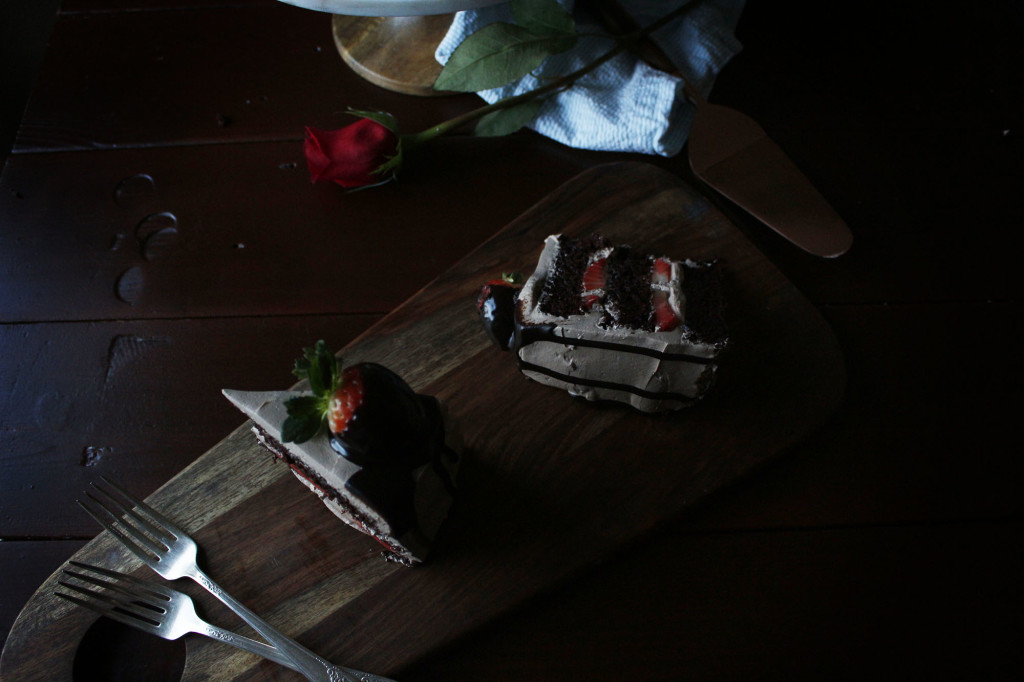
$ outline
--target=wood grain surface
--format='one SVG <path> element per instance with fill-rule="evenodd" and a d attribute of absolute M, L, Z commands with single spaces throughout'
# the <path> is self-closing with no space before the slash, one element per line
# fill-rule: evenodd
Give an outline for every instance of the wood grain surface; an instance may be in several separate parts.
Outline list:
<path fill-rule="evenodd" d="M 430 653 L 469 634 L 498 616 L 623 550 L 707 496 L 752 471 L 810 433 L 836 408 L 845 386 L 844 363 L 831 329 L 807 301 L 712 204 L 676 177 L 645 164 L 599 166 L 575 178 L 511 224 L 350 344 L 342 354 L 346 363 L 372 359 L 396 369 L 419 391 L 439 396 L 459 419 L 467 442 L 459 497 L 429 563 L 411 570 L 383 562 L 373 541 L 342 526 L 240 427 L 148 499 L 193 533 L 205 550 L 204 565 L 215 580 L 269 620 L 328 658 L 355 667 L 393 676 Z M 659 252 L 723 260 L 734 346 L 723 360 L 720 381 L 711 397 L 693 410 L 662 416 L 643 415 L 621 405 L 591 405 L 523 379 L 510 355 L 491 347 L 477 321 L 474 296 L 482 281 L 505 269 L 530 270 L 546 234 L 593 232 Z M 96 619 L 81 610 L 55 603 L 52 578 L 42 585 L 14 625 L 3 656 L 3 679 L 69 678 L 77 646 Z M 294 679 L 293 673 L 240 654 L 226 658 L 202 641 L 189 646 L 184 679 L 209 679 L 230 673 L 242 679 Z M 105 533 L 74 555 L 81 561 L 137 568 Z M 55 642 L 49 655 L 38 656 L 40 641 Z M 224 623 L 231 618 L 215 605 L 208 612 Z"/>

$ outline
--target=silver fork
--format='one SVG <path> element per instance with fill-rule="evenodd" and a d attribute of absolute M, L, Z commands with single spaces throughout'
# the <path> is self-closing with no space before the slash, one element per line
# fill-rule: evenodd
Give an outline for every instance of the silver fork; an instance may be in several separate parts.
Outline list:
<path fill-rule="evenodd" d="M 96 612 L 111 619 L 169 640 L 175 640 L 188 633 L 201 634 L 269 659 L 294 669 L 294 664 L 275 648 L 210 624 L 197 615 L 192 598 L 182 592 L 111 570 L 71 561 L 71 566 L 103 577 L 64 568 L 63 574 L 79 582 L 58 581 L 59 585 L 73 594 L 55 590 L 54 595 Z"/>
<path fill-rule="evenodd" d="M 197 614 L 191 597 L 172 588 L 115 571 L 70 560 L 69 565 L 81 570 L 63 569 L 63 573 L 78 582 L 58 581 L 59 585 L 75 594 L 54 591 L 55 595 L 114 620 L 169 640 L 175 640 L 188 633 L 200 634 L 268 659 L 295 670 L 294 664 L 273 647 L 208 623 Z M 345 669 L 350 674 L 372 682 L 395 682 L 385 678 L 354 670 Z"/>
<path fill-rule="evenodd" d="M 259 617 L 212 581 L 197 565 L 197 545 L 191 537 L 150 506 L 135 498 L 115 484 L 104 478 L 104 482 L 120 495 L 116 495 L 94 483 L 90 484 L 102 498 L 85 493 L 94 505 L 78 502 L 94 519 L 147 565 L 168 580 L 187 577 L 195 581 L 225 604 L 294 664 L 294 668 L 314 682 L 366 682 L 374 678 L 350 674 L 348 670 L 328 662 L 284 635 Z"/>

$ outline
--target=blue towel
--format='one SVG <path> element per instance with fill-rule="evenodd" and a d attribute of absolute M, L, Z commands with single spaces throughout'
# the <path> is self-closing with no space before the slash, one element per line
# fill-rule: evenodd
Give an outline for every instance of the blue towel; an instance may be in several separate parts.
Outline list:
<path fill-rule="evenodd" d="M 684 99 L 681 80 L 653 68 L 630 53 L 622 53 L 575 83 L 574 87 L 546 100 L 530 127 L 541 134 L 572 147 L 596 150 L 634 152 L 675 156 L 685 143 L 693 116 L 692 106 Z M 733 33 L 746 0 L 701 0 L 697 8 L 654 33 L 652 37 L 697 90 L 707 96 L 720 69 L 742 48 Z M 577 7 L 574 17 L 583 35 L 572 50 L 549 57 L 537 71 L 512 84 L 478 93 L 488 103 L 528 91 L 554 78 L 573 72 L 607 52 L 615 42 L 592 34 L 608 34 L 594 16 Z M 464 37 L 494 21 L 513 21 L 508 2 L 457 13 L 449 31 L 436 50 L 436 59 L 443 65 Z M 640 26 L 646 26 L 690 0 L 622 0 L 621 5 Z M 568 11 L 574 11 L 574 0 L 558 0 Z"/>

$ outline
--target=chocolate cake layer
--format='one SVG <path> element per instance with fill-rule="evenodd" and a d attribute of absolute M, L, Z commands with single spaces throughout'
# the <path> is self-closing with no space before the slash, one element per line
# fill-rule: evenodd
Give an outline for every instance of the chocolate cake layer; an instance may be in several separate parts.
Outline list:
<path fill-rule="evenodd" d="M 581 283 L 591 253 L 608 245 L 607 241 L 596 235 L 587 239 L 573 239 L 565 237 L 559 237 L 560 250 L 554 264 L 554 272 L 558 275 L 547 279 L 544 284 L 539 301 L 540 308 L 545 312 L 560 317 L 565 317 L 583 312 Z"/>
<path fill-rule="evenodd" d="M 648 331 L 653 331 L 653 310 L 651 300 L 651 276 L 653 260 L 651 256 L 636 251 L 627 246 L 621 246 L 614 249 L 607 258 L 606 271 L 606 314 L 602 321 L 603 326 L 615 325 Z"/>

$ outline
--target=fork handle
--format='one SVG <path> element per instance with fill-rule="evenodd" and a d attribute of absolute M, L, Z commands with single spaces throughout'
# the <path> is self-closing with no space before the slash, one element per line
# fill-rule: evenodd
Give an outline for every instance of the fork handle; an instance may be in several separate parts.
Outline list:
<path fill-rule="evenodd" d="M 197 633 L 236 647 L 267 659 L 294 670 L 298 671 L 296 665 L 274 647 L 222 628 L 207 623 L 202 630 L 196 630 Z M 363 672 L 343 667 L 344 671 L 354 679 L 364 682 L 395 682 L 386 678 Z"/>
<path fill-rule="evenodd" d="M 278 652 L 293 663 L 296 670 L 314 682 L 363 682 L 368 679 L 353 675 L 348 671 L 326 661 L 277 630 L 221 588 L 197 567 L 188 575 L 232 610 L 276 648 Z"/>
<path fill-rule="evenodd" d="M 265 658 L 292 669 L 298 671 L 296 664 L 274 647 L 222 628 L 208 624 L 195 632 L 256 655 Z"/>

